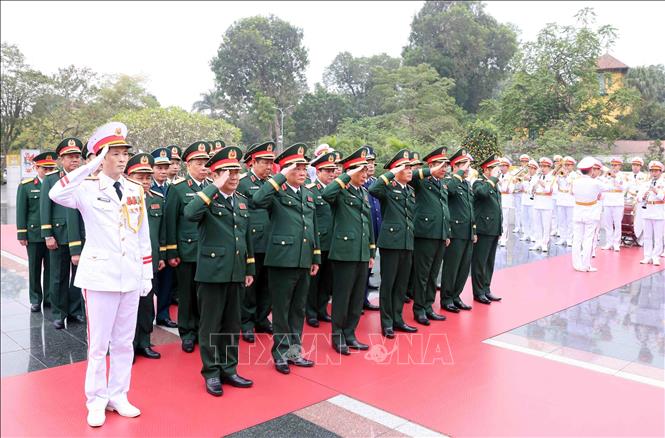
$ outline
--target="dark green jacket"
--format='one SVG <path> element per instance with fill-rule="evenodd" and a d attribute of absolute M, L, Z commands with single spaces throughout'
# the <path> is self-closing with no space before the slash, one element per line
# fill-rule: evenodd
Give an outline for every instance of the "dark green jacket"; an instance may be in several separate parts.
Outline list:
<path fill-rule="evenodd" d="M 345 172 L 323 189 L 322 198 L 332 206 L 333 222 L 333 227 L 331 231 L 332 240 L 328 256 L 330 260 L 368 262 L 370 258 L 374 258 L 376 250 L 375 239 L 371 216 L 371 208 L 368 197 L 368 191 L 363 186 L 358 191 L 349 185 L 350 177 Z"/>
<path fill-rule="evenodd" d="M 200 235 L 200 241 L 198 246 L 197 263 L 195 281 L 209 283 L 243 283 L 246 275 L 255 275 L 255 264 L 250 227 L 250 215 L 248 201 L 245 197 L 237 193 L 233 197 L 233 208 L 214 184 L 210 184 L 197 194 L 194 198 L 184 209 L 184 215 L 188 220 L 198 224 Z"/>
<path fill-rule="evenodd" d="M 164 196 L 159 192 L 151 189 L 145 196 L 145 202 L 148 219 L 152 252 L 153 272 L 157 272 L 160 259 L 166 261 L 166 231 L 164 201 Z"/>
<path fill-rule="evenodd" d="M 488 179 L 483 174 L 473 183 L 474 203 L 474 212 L 477 228 L 475 233 L 479 235 L 498 236 L 502 235 L 502 220 L 501 195 L 496 186 L 498 179 L 492 176 Z"/>
<path fill-rule="evenodd" d="M 187 204 L 196 197 L 196 194 L 200 189 L 188 173 L 186 178 L 177 179 L 170 185 L 166 201 L 166 243 L 167 259 L 180 257 L 181 261 L 192 263 L 197 261 L 197 247 L 199 238 L 199 234 L 196 223 L 189 221 L 184 218 L 184 209 Z M 206 180 L 202 182 L 204 187 L 208 184 Z"/>
<path fill-rule="evenodd" d="M 54 202 L 50 199 L 48 194 L 53 185 L 58 183 L 59 180 L 67 174 L 61 170 L 57 170 L 46 175 L 41 187 L 40 202 L 41 234 L 43 238 L 54 236 L 58 245 L 68 245 L 69 241 L 69 236 L 67 228 L 67 219 L 72 209 L 63 206 Z"/>
<path fill-rule="evenodd" d="M 267 181 L 259 179 L 250 169 L 240 180 L 237 191 L 248 199 L 250 212 L 250 226 L 253 242 L 253 246 L 255 253 L 266 253 L 267 241 L 270 225 L 270 220 L 268 210 L 263 208 L 258 208 L 254 205 L 253 196 Z"/>
<path fill-rule="evenodd" d="M 26 240 L 33 243 L 44 242 L 41 234 L 40 207 L 41 188 L 42 184 L 38 177 L 23 179 L 17 190 L 16 214 L 17 240 Z"/>
<path fill-rule="evenodd" d="M 471 240 L 475 232 L 475 221 L 473 207 L 473 193 L 468 183 L 463 177 L 463 171 L 459 170 L 456 174 L 444 179 L 444 183 L 448 188 L 448 205 L 450 214 L 451 238 Z"/>
<path fill-rule="evenodd" d="M 450 224 L 450 213 L 448 207 L 448 191 L 447 187 L 442 180 L 438 180 L 430 174 L 430 168 L 422 168 L 414 172 L 410 185 L 414 188 L 416 195 L 415 220 L 414 227 L 415 227 L 414 236 L 418 238 L 445 240 L 449 238 L 451 233 Z"/>
<path fill-rule="evenodd" d="M 276 174 L 254 194 L 253 199 L 255 206 L 267 209 L 270 213 L 270 220 L 271 224 L 264 263 L 266 266 L 300 268 L 310 268 L 312 264 L 321 264 L 321 251 L 319 243 L 314 200 L 312 192 L 303 185 L 297 194 L 285 184 L 286 178 L 283 174 Z"/>
<path fill-rule="evenodd" d="M 404 188 L 393 180 L 394 174 L 390 170 L 379 177 L 369 188 L 369 193 L 380 201 L 382 217 L 382 221 L 378 239 L 378 248 L 413 250 L 414 240 L 414 226 L 413 221 L 415 209 L 415 192 L 408 184 Z"/>
<path fill-rule="evenodd" d="M 67 216 L 67 229 L 70 254 L 72 256 L 81 254 L 85 241 L 85 231 L 84 222 L 80 213 L 77 209 L 68 209 Z"/>
<path fill-rule="evenodd" d="M 331 205 L 323 198 L 322 193 L 325 187 L 318 179 L 313 183 L 307 184 L 307 188 L 311 191 L 313 196 L 316 210 L 317 226 L 320 247 L 322 252 L 328 252 L 331 246 L 333 218 L 333 215 Z"/>

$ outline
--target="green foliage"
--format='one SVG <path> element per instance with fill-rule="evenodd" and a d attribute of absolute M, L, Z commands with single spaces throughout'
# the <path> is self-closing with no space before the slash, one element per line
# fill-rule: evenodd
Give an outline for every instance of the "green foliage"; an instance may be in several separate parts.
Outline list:
<path fill-rule="evenodd" d="M 453 94 L 457 103 L 469 112 L 476 112 L 481 101 L 491 97 L 497 86 L 509 71 L 509 62 L 517 50 L 516 31 L 509 26 L 499 23 L 491 16 L 485 13 L 482 2 L 434 1 L 427 1 L 413 20 L 408 44 L 402 52 L 405 64 L 412 65 L 426 63 L 434 67 L 441 76 L 452 78 L 455 82 Z"/>
<path fill-rule="evenodd" d="M 665 105 L 665 66 L 660 64 L 658 65 L 643 66 L 632 68 L 628 71 L 625 79 L 626 85 L 638 89 L 644 100 L 649 101 L 654 101 Z"/>
<path fill-rule="evenodd" d="M 660 161 L 661 163 L 665 162 L 665 148 L 662 143 L 660 139 L 652 141 L 645 155 L 645 163 L 655 160 Z"/>
<path fill-rule="evenodd" d="M 333 134 L 343 119 L 351 117 L 354 115 L 353 109 L 350 100 L 347 96 L 327 91 L 321 85 L 317 84 L 313 93 L 307 93 L 298 105 L 292 115 L 291 119 L 293 122 L 293 133 L 292 137 L 303 142 L 312 143 L 321 137 Z"/>
<path fill-rule="evenodd" d="M 493 154 L 502 155 L 502 151 L 498 148 L 498 137 L 497 130 L 488 123 L 478 121 L 470 126 L 461 144 L 474 159 L 474 167 L 479 168 L 479 165 Z"/>

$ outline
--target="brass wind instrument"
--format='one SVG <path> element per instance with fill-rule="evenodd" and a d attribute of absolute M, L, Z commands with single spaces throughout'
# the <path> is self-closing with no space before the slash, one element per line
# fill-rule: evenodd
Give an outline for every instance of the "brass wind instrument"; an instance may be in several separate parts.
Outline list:
<path fill-rule="evenodd" d="M 510 175 L 510 182 L 512 183 L 516 183 L 521 182 L 525 173 L 528 173 L 528 166 L 524 166 L 519 169 L 513 174 Z"/>

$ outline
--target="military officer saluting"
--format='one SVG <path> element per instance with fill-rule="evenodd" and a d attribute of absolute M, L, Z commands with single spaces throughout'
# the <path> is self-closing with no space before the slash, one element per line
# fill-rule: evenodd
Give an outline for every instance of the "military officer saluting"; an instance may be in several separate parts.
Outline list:
<path fill-rule="evenodd" d="M 444 180 L 448 188 L 448 205 L 450 213 L 451 235 L 451 244 L 447 247 L 444 257 L 442 276 L 441 305 L 442 309 L 450 312 L 457 313 L 461 310 L 471 310 L 471 306 L 467 305 L 461 300 L 460 296 L 470 271 L 473 248 L 473 243 L 477 241 L 475 220 L 473 208 L 473 194 L 471 188 L 465 178 L 468 176 L 471 161 L 465 149 L 461 148 L 451 156 L 450 161 L 452 168 L 452 175 Z"/>
<path fill-rule="evenodd" d="M 24 179 L 19 186 L 17 191 L 16 212 L 17 238 L 20 244 L 26 247 L 28 255 L 29 285 L 29 296 L 32 312 L 40 312 L 42 301 L 45 307 L 50 306 L 50 265 L 49 254 L 44 240 L 41 236 L 40 223 L 40 206 L 41 186 L 46 174 L 57 166 L 56 155 L 54 151 L 47 151 L 39 154 L 33 158 L 33 164 L 37 173 L 37 177 Z M 42 285 L 42 266 L 44 280 Z"/>
<path fill-rule="evenodd" d="M 185 217 L 198 224 L 201 235 L 197 253 L 196 281 L 198 285 L 198 298 L 201 314 L 199 331 L 200 351 L 203 366 L 201 372 L 204 378 L 207 392 L 214 396 L 223 395 L 222 380 L 232 386 L 245 388 L 252 386 L 253 382 L 237 374 L 242 287 L 251 285 L 254 272 L 254 264 L 248 202 L 246 198 L 237 192 L 242 151 L 235 146 L 219 149 L 205 165 L 211 172 L 212 183 L 199 192 L 185 208 Z"/>
<path fill-rule="evenodd" d="M 183 153 L 184 160 L 187 164 L 187 177 L 176 180 L 171 184 L 166 200 L 166 247 L 168 264 L 176 269 L 179 296 L 178 319 L 178 328 L 182 343 L 182 350 L 189 353 L 193 351 L 197 338 L 199 318 L 199 311 L 197 302 L 195 276 L 199 233 L 197 229 L 197 224 L 188 220 L 184 216 L 184 207 L 207 185 L 204 167 L 209 158 L 208 153 L 208 146 L 206 142 L 199 141 L 190 145 Z"/>
<path fill-rule="evenodd" d="M 414 302 L 413 306 L 414 318 L 417 322 L 423 325 L 430 325 L 430 320 L 439 321 L 446 320 L 445 316 L 435 313 L 432 307 L 435 299 L 437 279 L 441 269 L 446 246 L 450 244 L 450 214 L 448 208 L 448 190 L 442 181 L 445 174 L 448 158 L 443 147 L 438 147 L 423 158 L 430 167 L 421 169 L 415 172 L 410 184 L 415 190 L 416 198 L 414 232 Z"/>
<path fill-rule="evenodd" d="M 272 353 L 277 371 L 286 375 L 290 372 L 289 364 L 304 367 L 310 367 L 314 365 L 313 361 L 303 358 L 301 350 L 301 338 L 304 321 L 306 301 L 311 277 L 317 274 L 321 260 L 321 252 L 318 239 L 314 199 L 312 193 L 303 185 L 307 176 L 305 152 L 306 145 L 299 143 L 286 148 L 276 159 L 281 171 L 268 180 L 253 196 L 254 205 L 259 208 L 269 209 L 270 215 L 271 229 L 268 237 L 265 264 L 269 270 L 269 287 L 271 292 L 273 308 L 273 344 Z"/>
<path fill-rule="evenodd" d="M 412 333 L 418 330 L 414 327 L 410 326 L 405 323 L 402 316 L 402 312 L 411 266 L 414 237 L 413 232 L 413 218 L 415 207 L 415 194 L 413 190 L 408 184 L 412 177 L 410 153 L 407 149 L 402 149 L 389 161 L 384 166 L 388 171 L 379 177 L 369 188 L 369 193 L 380 200 L 383 219 L 378 239 L 378 246 L 380 250 L 381 275 L 380 296 L 380 306 L 382 333 L 386 338 L 394 338 L 394 330 Z"/>
<path fill-rule="evenodd" d="M 346 171 L 323 189 L 323 198 L 333 207 L 334 215 L 332 223 L 330 250 L 328 257 L 334 274 L 332 278 L 332 346 L 338 353 L 349 355 L 349 349 L 366 350 L 370 347 L 366 344 L 359 342 L 355 333 L 362 311 L 367 275 L 374 262 L 376 248 L 371 218 L 368 192 L 363 185 L 368 176 L 366 156 L 368 152 L 366 148 L 362 147 L 341 161 Z"/>
<path fill-rule="evenodd" d="M 274 152 L 275 144 L 271 140 L 260 144 L 255 144 L 248 149 L 243 158 L 244 162 L 250 167 L 249 171 L 241 177 L 237 190 L 248 199 L 250 214 L 250 228 L 253 244 L 255 262 L 255 275 L 253 283 L 245 289 L 242 305 L 242 335 L 244 340 L 248 342 L 254 342 L 254 332 L 272 333 L 272 325 L 268 317 L 271 311 L 271 303 L 270 292 L 268 288 L 268 272 L 264 266 L 270 222 L 268 209 L 256 207 L 252 197 L 266 182 L 271 173 L 275 157 Z"/>
<path fill-rule="evenodd" d="M 306 186 L 312 192 L 316 209 L 317 227 L 321 252 L 321 263 L 319 271 L 311 280 L 306 309 L 306 322 L 313 327 L 319 327 L 319 321 L 332 322 L 327 310 L 327 305 L 332 293 L 332 267 L 328 259 L 328 253 L 330 249 L 333 231 L 332 226 L 333 217 L 331 206 L 322 196 L 323 191 L 333 181 L 337 165 L 334 151 L 322 153 L 310 163 L 315 170 L 316 174 L 314 182 Z"/>
<path fill-rule="evenodd" d="M 493 275 L 495 257 L 500 236 L 502 236 L 502 226 L 508 227 L 507 222 L 502 219 L 502 202 L 504 198 L 499 187 L 501 159 L 493 154 L 480 164 L 482 173 L 472 186 L 474 196 L 473 201 L 477 240 L 473 249 L 472 258 L 472 281 L 474 300 L 484 304 L 489 304 L 493 301 L 500 301 L 501 298 L 493 295 L 490 288 Z"/>
<path fill-rule="evenodd" d="M 372 222 L 372 226 L 375 238 L 378 238 L 382 219 L 381 214 L 381 206 L 379 200 L 370 194 L 368 199 L 369 199 Z M 377 179 L 375 175 L 375 166 L 376 156 L 373 148 L 368 145 L 364 145 L 368 152 L 366 157 L 367 163 L 367 172 L 368 176 L 366 181 L 362 186 L 368 189 Z M 371 303 L 369 300 L 369 290 L 378 288 L 374 285 L 370 285 L 369 277 L 372 275 L 372 267 L 368 271 L 367 283 L 365 293 L 365 297 L 363 305 L 363 309 L 366 310 L 379 311 L 379 306 Z"/>
<path fill-rule="evenodd" d="M 73 322 L 84 322 L 81 290 L 70 283 L 70 272 L 74 267 L 69 246 L 69 237 L 67 219 L 71 214 L 77 212 L 55 203 L 48 196 L 50 189 L 62 178 L 66 177 L 68 173 L 80 166 L 82 142 L 75 138 L 64 138 L 57 147 L 56 151 L 64 169 L 47 174 L 41 186 L 40 201 L 41 234 L 50 253 L 50 291 L 54 320 L 53 324 L 56 329 L 61 329 L 65 327 L 64 321 Z"/>

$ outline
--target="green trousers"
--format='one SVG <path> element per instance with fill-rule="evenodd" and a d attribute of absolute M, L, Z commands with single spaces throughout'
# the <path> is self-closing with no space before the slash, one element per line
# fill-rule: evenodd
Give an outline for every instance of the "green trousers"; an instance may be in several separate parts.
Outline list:
<path fill-rule="evenodd" d="M 310 280 L 309 268 L 290 268 L 268 267 L 269 287 L 272 295 L 273 313 L 273 341 L 272 354 L 275 361 L 279 361 L 299 357 L 301 353 L 301 342 L 305 313 L 305 309 Z"/>
<path fill-rule="evenodd" d="M 198 283 L 198 302 L 201 310 L 200 327 L 198 332 L 202 365 L 201 373 L 206 379 L 214 377 L 227 377 L 235 374 L 238 362 L 238 345 L 241 322 L 241 305 L 242 283 Z"/>
<path fill-rule="evenodd" d="M 153 288 L 148 295 L 141 297 L 140 296 L 137 314 L 137 321 L 133 346 L 135 350 L 140 349 L 151 347 L 151 341 L 150 337 L 153 330 L 153 322 L 155 314 L 154 299 L 155 285 L 155 281 L 153 278 Z"/>
<path fill-rule="evenodd" d="M 332 269 L 335 274 L 332 281 L 332 342 L 337 345 L 344 345 L 357 339 L 355 333 L 362 313 L 368 269 L 368 262 L 350 261 L 335 261 L 330 261 Z"/>
<path fill-rule="evenodd" d="M 436 294 L 436 287 L 438 274 L 441 269 L 444 255 L 446 249 L 444 240 L 420 238 L 416 238 L 414 242 L 414 270 L 414 301 L 413 308 L 414 316 L 424 316 L 428 313 L 433 312 L 432 306 L 434 302 Z"/>
<path fill-rule="evenodd" d="M 493 274 L 496 253 L 498 244 L 499 236 L 494 236 L 478 235 L 478 240 L 473 249 L 472 262 L 472 271 L 471 271 L 473 291 L 474 297 L 484 296 L 485 294 L 490 292 L 490 286 Z"/>
<path fill-rule="evenodd" d="M 308 295 L 306 311 L 306 317 L 316 319 L 328 314 L 327 309 L 328 302 L 332 293 L 332 270 L 331 263 L 328 259 L 328 251 L 321 253 L 321 262 L 319 271 L 316 276 L 310 278 L 310 285 Z M 337 271 L 336 275 L 340 275 Z"/>
<path fill-rule="evenodd" d="M 49 252 L 44 242 L 28 242 L 27 247 L 29 278 L 29 299 L 31 304 L 50 304 L 50 257 Z M 42 265 L 43 267 L 43 280 L 42 277 Z"/>
<path fill-rule="evenodd" d="M 454 303 L 452 301 L 458 299 L 463 289 L 470 271 L 470 267 L 472 258 L 473 246 L 472 240 L 460 239 L 454 238 L 446 249 L 444 256 L 442 280 L 441 301 L 441 306 Z"/>
<path fill-rule="evenodd" d="M 53 315 L 55 319 L 63 320 L 68 317 L 77 316 L 83 316 L 83 307 L 81 290 L 73 285 L 73 280 L 75 276 L 76 267 L 71 264 L 71 258 L 69 248 L 67 244 L 59 245 L 57 249 L 49 251 L 50 262 L 51 302 L 53 306 Z M 72 271 L 73 275 L 69 276 Z"/>
<path fill-rule="evenodd" d="M 251 286 L 244 288 L 244 292 L 242 300 L 242 321 L 241 323 L 243 332 L 252 332 L 256 326 L 263 328 L 270 326 L 270 321 L 268 317 L 271 311 L 271 303 L 270 292 L 268 286 L 268 274 L 267 270 L 264 266 L 265 253 L 256 253 L 254 257 L 255 259 L 255 272 L 254 281 Z"/>
<path fill-rule="evenodd" d="M 188 262 L 181 262 L 176 269 L 176 273 L 178 280 L 178 292 L 179 296 L 178 303 L 178 329 L 181 340 L 197 340 L 198 329 L 199 325 L 199 309 L 197 299 L 197 286 L 195 281 L 196 263 Z"/>
<path fill-rule="evenodd" d="M 399 250 L 380 248 L 380 263 L 381 281 L 379 295 L 380 293 L 380 310 L 381 324 L 382 328 L 392 328 L 396 324 L 403 324 L 404 322 L 402 315 L 404 300 L 412 263 L 412 250 Z"/>
<path fill-rule="evenodd" d="M 412 258 L 411 270 L 410 270 L 406 293 L 406 297 L 413 299 L 415 295 L 415 285 L 416 281 L 415 270 L 415 255 L 413 255 Z"/>

